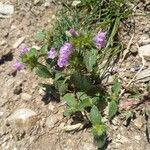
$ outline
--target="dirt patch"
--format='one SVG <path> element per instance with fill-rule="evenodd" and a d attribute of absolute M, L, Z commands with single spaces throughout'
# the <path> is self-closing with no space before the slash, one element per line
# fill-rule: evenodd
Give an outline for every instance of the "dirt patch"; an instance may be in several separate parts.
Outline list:
<path fill-rule="evenodd" d="M 63 116 L 64 108 L 62 104 L 49 100 L 49 104 L 45 104 L 42 100 L 44 94 L 38 85 L 39 80 L 33 73 L 26 69 L 16 73 L 15 77 L 12 73 L 12 65 L 19 57 L 17 48 L 12 48 L 19 38 L 24 37 L 24 41 L 29 46 L 33 45 L 38 46 L 39 43 L 34 39 L 34 35 L 38 30 L 49 28 L 51 23 L 55 18 L 55 14 L 60 7 L 52 3 L 48 6 L 45 7 L 44 2 L 35 4 L 32 0 L 24 1 L 11 0 L 7 2 L 14 6 L 15 10 L 13 15 L 9 18 L 0 19 L 0 30 L 2 31 L 0 34 L 0 105 L 0 149 L 5 150 L 45 150 L 95 150 L 96 148 L 93 144 L 92 134 L 90 134 L 90 130 L 86 129 L 69 133 L 63 132 L 63 127 L 71 123 L 71 120 L 69 120 Z M 108 124 L 109 129 L 108 136 L 109 145 L 106 149 L 110 150 L 114 149 L 121 150 L 146 150 L 150 149 L 150 146 L 147 141 L 145 132 L 146 128 L 146 124 L 144 122 L 140 129 L 135 126 L 135 122 L 134 119 L 129 127 L 125 127 L 124 122 L 122 121 L 120 116 L 113 120 L 113 125 Z M 29 123 L 24 127 L 20 129 L 16 124 L 9 121 L 9 118 L 17 109 L 27 108 L 33 111 L 37 114 L 38 120 L 34 125 Z M 150 32 L 150 18 L 143 16 L 139 17 L 135 17 L 135 34 L 133 42 L 133 47 L 131 53 L 136 53 L 135 43 L 138 43 L 141 36 Z M 130 69 L 136 64 L 140 65 L 141 61 L 137 54 L 127 58 L 121 67 L 127 69 L 122 74 L 122 78 L 127 79 L 122 82 L 127 82 L 133 75 Z M 130 36 L 126 34 L 126 43 L 129 43 Z M 143 111 L 144 107 L 144 104 L 140 106 Z M 140 110 L 136 112 L 140 117 Z M 127 72 L 131 76 L 127 78 Z M 5 0 L 1 1 L 5 3 Z"/>

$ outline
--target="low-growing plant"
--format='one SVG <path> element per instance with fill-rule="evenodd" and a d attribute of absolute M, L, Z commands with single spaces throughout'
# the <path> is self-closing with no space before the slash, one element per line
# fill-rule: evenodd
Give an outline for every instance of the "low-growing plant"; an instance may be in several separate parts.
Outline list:
<path fill-rule="evenodd" d="M 36 50 L 35 48 L 27 49 L 26 47 L 22 47 L 21 59 L 28 67 L 35 71 L 38 76 L 40 77 L 53 79 L 53 84 L 50 85 L 46 84 L 41 85 L 48 89 L 50 94 L 55 98 L 66 101 L 66 110 L 64 114 L 66 116 L 73 116 L 80 113 L 86 123 L 87 122 L 92 125 L 92 130 L 94 137 L 95 144 L 99 147 L 102 147 L 105 143 L 107 138 L 106 133 L 106 126 L 101 119 L 104 115 L 104 110 L 107 105 L 109 109 L 108 114 L 108 118 L 111 120 L 116 114 L 118 110 L 119 97 L 121 86 L 118 80 L 114 79 L 112 86 L 111 91 L 107 93 L 107 88 L 101 84 L 101 82 L 105 76 L 106 72 L 112 67 L 122 50 L 122 45 L 117 36 L 121 21 L 127 18 L 132 14 L 132 10 L 129 4 L 129 1 L 119 0 L 82 0 L 78 1 L 66 1 L 62 2 L 64 8 L 59 12 L 57 20 L 53 28 L 49 31 L 43 32 L 41 31 L 35 36 L 44 43 L 40 50 Z M 16 68 L 19 68 L 17 64 Z"/>

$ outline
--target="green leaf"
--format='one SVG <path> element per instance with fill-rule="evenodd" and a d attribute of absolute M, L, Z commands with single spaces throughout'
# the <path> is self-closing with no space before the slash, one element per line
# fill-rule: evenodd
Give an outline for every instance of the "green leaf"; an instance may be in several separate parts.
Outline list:
<path fill-rule="evenodd" d="M 94 136 L 94 143 L 98 148 L 102 148 L 106 142 L 107 137 L 106 134 L 102 134 L 101 136 L 95 135 Z"/>
<path fill-rule="evenodd" d="M 48 46 L 49 48 L 48 44 L 46 44 L 42 46 L 41 51 L 40 49 L 41 54 L 47 54 L 48 50 Z"/>
<path fill-rule="evenodd" d="M 36 71 L 35 71 L 38 76 L 41 77 L 46 78 L 50 78 L 51 77 L 51 73 L 48 71 L 47 67 L 41 64 L 38 64 L 36 68 Z"/>
<path fill-rule="evenodd" d="M 91 50 L 86 52 L 86 54 L 84 56 L 84 63 L 88 71 L 88 72 L 92 72 L 93 68 L 97 61 L 97 57 L 98 51 L 94 49 Z"/>
<path fill-rule="evenodd" d="M 42 31 L 38 31 L 35 36 L 36 39 L 40 41 L 44 40 L 45 36 L 45 33 Z"/>
<path fill-rule="evenodd" d="M 92 126 L 92 131 L 94 135 L 96 135 L 100 136 L 106 133 L 106 126 L 103 124 L 97 124 Z"/>
<path fill-rule="evenodd" d="M 109 104 L 109 117 L 110 119 L 113 118 L 116 114 L 118 110 L 118 106 L 116 102 L 117 101 L 112 100 Z"/>
<path fill-rule="evenodd" d="M 90 88 L 91 84 L 90 79 L 86 76 L 82 75 L 77 72 L 73 73 L 71 77 L 71 81 L 75 86 L 75 88 L 81 91 L 86 91 Z"/>
<path fill-rule="evenodd" d="M 55 88 L 58 89 L 60 96 L 64 95 L 66 92 L 68 88 L 66 87 L 68 87 L 68 83 L 65 83 L 64 80 L 58 80 L 56 81 L 55 82 Z"/>
<path fill-rule="evenodd" d="M 115 96 L 119 96 L 120 91 L 121 87 L 121 85 L 119 81 L 117 80 L 119 79 L 114 79 L 112 89 L 112 91 Z"/>
<path fill-rule="evenodd" d="M 71 107 L 76 107 L 78 103 L 77 102 L 76 98 L 75 98 L 74 94 L 70 93 L 68 93 L 64 95 L 62 99 L 67 102 L 67 105 Z"/>
<path fill-rule="evenodd" d="M 93 125 L 101 124 L 101 121 L 102 117 L 97 107 L 94 105 L 91 110 L 90 115 L 90 119 Z"/>

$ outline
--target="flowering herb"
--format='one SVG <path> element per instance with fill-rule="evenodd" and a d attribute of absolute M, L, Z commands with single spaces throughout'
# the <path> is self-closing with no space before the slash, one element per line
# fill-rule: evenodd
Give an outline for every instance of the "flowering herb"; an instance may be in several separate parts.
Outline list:
<path fill-rule="evenodd" d="M 106 33 L 104 32 L 97 32 L 99 33 L 95 36 L 94 40 L 97 48 L 100 49 L 105 47 L 106 43 Z"/>
<path fill-rule="evenodd" d="M 19 71 L 23 69 L 23 65 L 18 61 L 16 61 L 16 62 L 13 66 L 13 68 L 17 71 Z"/>
<path fill-rule="evenodd" d="M 68 63 L 70 56 L 71 55 L 73 51 L 73 47 L 72 44 L 71 44 L 67 42 L 60 48 L 60 50 L 59 57 L 57 63 L 57 64 L 60 68 L 65 67 L 69 64 Z"/>
<path fill-rule="evenodd" d="M 57 52 L 55 48 L 51 48 L 49 52 L 48 53 L 48 58 L 51 59 L 55 59 L 53 58 L 57 57 Z"/>
<path fill-rule="evenodd" d="M 20 50 L 21 55 L 22 55 L 28 52 L 29 50 L 27 47 L 25 43 L 21 44 L 19 48 Z"/>
<path fill-rule="evenodd" d="M 75 32 L 75 28 L 74 30 L 73 28 L 69 30 L 70 35 L 73 37 L 77 36 L 78 34 L 76 30 Z"/>

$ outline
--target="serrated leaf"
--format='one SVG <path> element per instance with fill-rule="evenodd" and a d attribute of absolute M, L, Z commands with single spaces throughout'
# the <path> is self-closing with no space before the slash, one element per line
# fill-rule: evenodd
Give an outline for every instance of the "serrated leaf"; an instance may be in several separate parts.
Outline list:
<path fill-rule="evenodd" d="M 116 114 L 118 110 L 118 106 L 116 102 L 117 101 L 112 100 L 109 104 L 109 117 L 110 119 L 113 118 Z"/>
<path fill-rule="evenodd" d="M 41 54 L 47 54 L 48 50 L 48 46 L 49 48 L 48 44 L 46 44 L 42 46 L 41 51 L 40 49 Z"/>
<path fill-rule="evenodd" d="M 42 31 L 38 31 L 35 36 L 36 39 L 41 41 L 44 40 L 45 36 L 45 33 Z"/>
<path fill-rule="evenodd" d="M 102 117 L 97 107 L 95 106 L 93 106 L 90 113 L 90 119 L 93 125 L 101 124 L 101 121 Z"/>
<path fill-rule="evenodd" d="M 85 108 L 90 107 L 93 105 L 92 100 L 91 98 L 85 98 L 87 99 L 80 100 L 78 104 L 78 105 L 79 108 L 82 112 Z"/>
<path fill-rule="evenodd" d="M 41 77 L 46 78 L 50 78 L 51 77 L 51 73 L 48 71 L 47 67 L 41 64 L 38 64 L 35 71 L 38 76 Z"/>
<path fill-rule="evenodd" d="M 86 67 L 88 72 L 92 72 L 93 68 L 97 61 L 97 57 L 98 51 L 97 51 L 94 49 L 91 50 L 86 52 L 84 56 L 84 63 Z"/>
<path fill-rule="evenodd" d="M 119 81 L 117 80 L 119 79 L 114 79 L 112 89 L 113 94 L 116 96 L 118 96 L 120 92 L 121 88 L 121 85 Z"/>
<path fill-rule="evenodd" d="M 70 93 L 68 93 L 64 95 L 62 99 L 65 101 L 66 101 L 67 105 L 71 107 L 76 107 L 78 103 L 77 102 L 76 98 L 75 98 L 74 94 Z"/>

